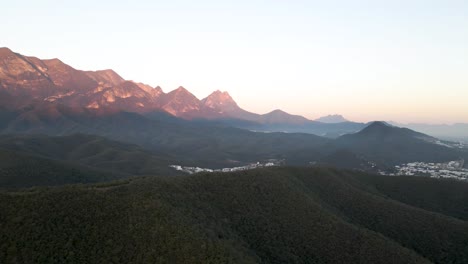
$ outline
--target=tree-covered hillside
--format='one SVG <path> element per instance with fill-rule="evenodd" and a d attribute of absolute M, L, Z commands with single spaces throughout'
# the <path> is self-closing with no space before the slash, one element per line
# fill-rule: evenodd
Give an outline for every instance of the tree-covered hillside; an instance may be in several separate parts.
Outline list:
<path fill-rule="evenodd" d="M 115 171 L 109 171 L 68 162 L 54 160 L 36 156 L 33 156 L 9 150 L 0 149 L 0 190 L 5 189 L 13 189 L 37 186 L 56 186 L 68 184 L 85 183 L 93 183 L 110 181 L 129 177 L 132 175 Z"/>
<path fill-rule="evenodd" d="M 0 136 L 0 149 L 9 150 L 31 156 L 35 156 L 58 161 L 72 163 L 92 167 L 97 169 L 132 175 L 174 175 L 176 171 L 168 167 L 179 159 L 170 155 L 157 155 L 136 145 L 124 143 L 107 139 L 99 136 L 79 134 L 72 135 L 52 137 L 43 135 L 4 135 Z"/>
<path fill-rule="evenodd" d="M 451 186 L 451 182 L 432 179 L 421 179 L 423 188 L 416 192 L 410 190 L 422 184 L 406 177 L 387 177 L 330 169 L 275 168 L 232 173 L 214 173 L 175 177 L 145 177 L 95 185 L 83 185 L 33 189 L 0 193 L 0 263 L 279 263 L 468 263 L 468 223 L 466 219 L 466 196 L 468 184 L 459 182 L 449 202 L 440 202 L 428 190 L 443 191 Z M 396 186 L 408 186 L 398 193 Z"/>

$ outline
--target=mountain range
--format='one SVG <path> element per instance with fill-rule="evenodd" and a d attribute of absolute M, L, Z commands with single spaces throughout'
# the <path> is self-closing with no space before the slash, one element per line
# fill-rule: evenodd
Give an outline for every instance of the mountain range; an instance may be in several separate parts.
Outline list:
<path fill-rule="evenodd" d="M 266 114 L 257 114 L 241 109 L 228 92 L 216 91 L 200 100 L 182 86 L 166 94 L 160 86 L 154 87 L 141 83 L 126 80 L 112 70 L 88 71 L 77 70 L 58 59 L 41 59 L 16 53 L 7 48 L 0 48 L 0 109 L 15 110 L 40 104 L 63 104 L 77 112 L 86 109 L 93 109 L 102 114 L 107 114 L 122 111 L 141 113 L 150 113 L 156 111 L 162 111 L 179 118 L 209 122 L 213 121 L 236 127 L 257 131 L 269 132 L 274 131 L 308 133 L 334 138 L 349 133 L 355 133 L 369 124 L 349 121 L 340 115 L 329 115 L 313 120 L 297 115 L 293 115 L 278 109 Z M 412 124 L 399 125 L 451 140 L 467 140 L 468 136 L 466 128 L 467 124 L 457 124 L 452 126 L 442 125 Z"/>
<path fill-rule="evenodd" d="M 125 80 L 112 70 L 92 71 L 85 71 L 77 70 L 57 59 L 42 60 L 35 57 L 26 56 L 13 52 L 7 48 L 0 48 L 0 86 L 5 95 L 1 105 L 12 107 L 23 107 L 33 102 L 50 102 L 63 104 L 72 107 L 80 107 L 88 109 L 105 109 L 102 111 L 123 111 L 144 113 L 161 110 L 180 118 L 191 119 L 199 118 L 210 119 L 232 118 L 265 123 L 296 123 L 300 124 L 309 121 L 303 117 L 291 115 L 279 110 L 263 115 L 255 114 L 241 109 L 227 92 L 216 91 L 204 99 L 200 100 L 182 86 L 168 93 L 164 93 L 160 87 L 153 87 L 140 83 Z"/>
<path fill-rule="evenodd" d="M 336 164 L 349 168 L 369 169 L 369 164 L 374 163 L 383 167 L 411 161 L 446 161 L 465 157 L 465 153 L 447 146 L 442 146 L 435 138 L 406 129 L 399 128 L 382 122 L 360 123 L 350 122 L 339 115 L 328 116 L 315 121 L 309 120 L 301 116 L 289 114 L 279 109 L 263 115 L 252 113 L 242 109 L 227 92 L 216 91 L 201 101 L 182 86 L 166 94 L 161 88 L 125 80 L 112 70 L 92 71 L 77 70 L 56 59 L 44 60 L 15 53 L 6 48 L 0 48 L 0 134 L 44 134 L 52 136 L 68 136 L 80 133 L 96 135 L 141 146 L 158 155 L 167 155 L 169 159 L 183 161 L 187 165 L 218 167 L 233 166 L 259 160 L 273 159 L 286 160 L 287 164 L 303 165 L 312 162 Z"/>
<path fill-rule="evenodd" d="M 362 123 L 350 122 L 338 115 L 311 120 L 279 110 L 261 115 L 242 110 L 227 92 L 216 91 L 201 101 L 182 86 L 166 94 L 161 88 L 125 80 L 112 70 L 94 71 L 76 70 L 57 59 L 45 60 L 21 55 L 3 47 L 0 52 L 0 228 L 0 263 L 466 263 L 468 239 L 467 182 L 425 177 L 382 176 L 376 173 L 392 171 L 398 165 L 411 162 L 441 163 L 456 160 L 468 160 L 468 149 L 461 145 L 381 121 Z M 249 168 L 243 171 L 188 174 L 172 168 L 186 166 L 216 169 Z M 254 169 L 259 164 L 282 165 Z"/>
<path fill-rule="evenodd" d="M 153 87 L 140 83 L 125 80 L 113 70 L 89 71 L 77 70 L 57 59 L 42 60 L 35 57 L 25 56 L 14 52 L 7 48 L 0 48 L 0 104 L 7 109 L 20 109 L 33 104 L 61 104 L 79 111 L 86 109 L 96 110 L 102 114 L 106 114 L 121 111 L 140 113 L 150 113 L 156 111 L 164 111 L 176 117 L 188 120 L 211 120 L 242 128 L 258 131 L 310 132 L 314 134 L 333 136 L 356 131 L 362 128 L 365 124 L 348 122 L 342 117 L 334 116 L 323 118 L 324 122 L 312 121 L 298 115 L 292 115 L 278 109 L 264 115 L 249 112 L 239 107 L 228 92 L 215 91 L 207 97 L 201 100 L 197 98 L 184 87 L 180 87 L 166 94 L 160 87 Z M 326 124 L 339 122 L 343 124 Z"/>

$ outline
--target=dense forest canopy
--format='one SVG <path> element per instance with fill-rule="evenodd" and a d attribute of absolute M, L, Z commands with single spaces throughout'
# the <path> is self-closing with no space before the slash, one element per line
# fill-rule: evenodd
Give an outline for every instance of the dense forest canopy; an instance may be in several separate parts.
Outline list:
<path fill-rule="evenodd" d="M 6 263 L 135 263 L 384 263 L 468 263 L 468 183 L 423 178 L 391 177 L 369 175 L 364 173 L 323 168 L 299 168 L 287 167 L 231 173 L 211 173 L 188 176 L 164 177 L 148 176 L 92 185 L 72 185 L 60 187 L 40 187 L 0 193 L 0 262 Z"/>

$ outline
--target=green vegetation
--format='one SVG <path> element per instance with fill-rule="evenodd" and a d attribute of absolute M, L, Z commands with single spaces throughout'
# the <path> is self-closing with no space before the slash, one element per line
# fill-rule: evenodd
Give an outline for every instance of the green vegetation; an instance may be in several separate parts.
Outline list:
<path fill-rule="evenodd" d="M 368 174 L 356 173 L 356 177 L 368 187 L 375 189 L 389 198 L 417 207 L 447 215 L 466 221 L 468 221 L 468 198 L 467 183 L 461 182 L 457 180 L 444 179 L 436 180 L 429 179 L 425 177 L 378 177 Z"/>
<path fill-rule="evenodd" d="M 93 183 L 109 181 L 128 177 L 131 175 L 117 172 L 111 172 L 80 165 L 23 154 L 17 152 L 0 149 L 0 189 L 9 189 L 30 187 L 37 186 L 53 186 L 77 183 Z"/>
<path fill-rule="evenodd" d="M 418 182 L 406 177 L 388 177 L 322 168 L 276 168 L 230 173 L 216 173 L 174 177 L 139 177 L 108 183 L 47 188 L 37 188 L 21 191 L 0 193 L 0 263 L 279 263 L 468 263 L 468 223 L 466 219 L 466 205 L 463 194 L 468 192 L 468 184 L 460 182 L 449 202 L 437 202 L 452 182 L 421 178 L 423 187 L 418 190 Z M 438 190 L 439 183 L 442 191 L 437 195 L 429 195 L 430 190 Z M 400 186 L 411 186 L 399 191 Z"/>
<path fill-rule="evenodd" d="M 98 136 L 78 134 L 73 135 L 52 137 L 41 135 L 6 135 L 0 136 L 0 148 L 6 149 L 32 156 L 36 156 L 57 161 L 77 164 L 118 173 L 132 175 L 175 175 L 176 171 L 168 167 L 175 162 L 175 158 L 169 155 L 157 155 L 136 145 L 128 144 L 103 138 Z"/>
<path fill-rule="evenodd" d="M 141 175 L 160 175 L 171 176 L 178 175 L 182 173 L 168 167 L 170 166 L 172 157 L 168 156 L 158 156 L 138 146 L 110 140 L 97 136 L 77 134 L 69 136 L 52 137 L 37 135 L 28 135 L 0 136 L 0 189 L 9 189 L 39 186 L 53 186 L 69 184 L 106 182 Z"/>

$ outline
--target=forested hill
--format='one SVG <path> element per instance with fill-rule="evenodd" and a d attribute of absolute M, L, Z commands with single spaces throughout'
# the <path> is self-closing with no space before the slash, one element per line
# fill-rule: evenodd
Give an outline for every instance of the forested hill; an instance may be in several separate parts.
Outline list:
<path fill-rule="evenodd" d="M 0 263 L 312 263 L 468 263 L 468 217 L 467 202 L 468 184 L 427 178 L 387 177 L 323 168 L 273 168 L 231 173 L 214 173 L 175 177 L 142 177 L 95 185 L 80 185 L 49 188 L 35 188 L 19 192 L 0 192 Z M 442 203 L 439 196 L 448 196 Z"/>

